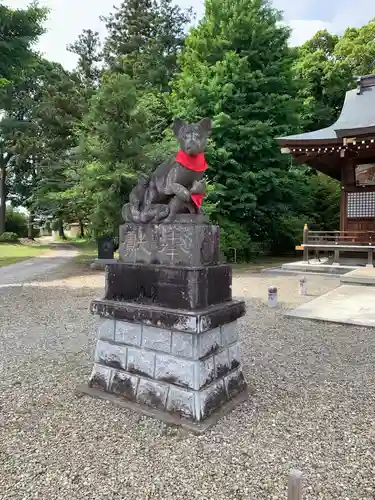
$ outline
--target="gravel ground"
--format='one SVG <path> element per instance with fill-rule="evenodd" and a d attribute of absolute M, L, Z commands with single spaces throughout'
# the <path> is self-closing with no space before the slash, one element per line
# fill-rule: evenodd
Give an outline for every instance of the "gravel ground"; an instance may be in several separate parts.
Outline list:
<path fill-rule="evenodd" d="M 258 500 L 286 499 L 287 474 L 295 466 L 305 473 L 305 499 L 350 499 L 373 500 L 375 496 L 375 431 L 374 426 L 375 380 L 374 375 L 375 337 L 371 329 L 284 318 L 282 308 L 269 309 L 258 299 L 265 296 L 269 284 L 277 284 L 285 308 L 307 299 L 298 296 L 298 278 L 294 276 L 261 276 L 248 274 L 234 277 L 234 291 L 248 300 L 248 314 L 241 322 L 244 372 L 254 394 L 248 401 L 237 408 L 204 436 L 195 436 L 176 428 L 88 397 L 76 398 L 74 388 L 87 379 L 91 368 L 95 319 L 88 314 L 88 304 L 93 297 L 101 294 L 103 279 L 101 275 L 78 275 L 75 268 L 68 279 L 62 279 L 62 272 L 56 273 L 56 279 L 17 288 L 0 289 L 0 360 L 2 376 L 0 380 L 0 499 L 142 500 L 146 499 L 181 500 Z M 337 280 L 315 277 L 309 279 L 310 293 L 325 292 L 338 284 Z"/>

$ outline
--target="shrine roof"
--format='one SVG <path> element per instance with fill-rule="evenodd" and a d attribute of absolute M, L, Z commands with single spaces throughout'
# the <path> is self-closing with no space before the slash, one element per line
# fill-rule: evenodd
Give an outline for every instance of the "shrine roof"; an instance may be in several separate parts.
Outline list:
<path fill-rule="evenodd" d="M 294 135 L 278 138 L 279 143 L 284 146 L 296 144 L 316 144 L 333 143 L 342 142 L 343 137 L 355 137 L 368 134 L 375 133 L 375 75 L 370 75 L 357 78 L 357 88 L 347 92 L 341 113 L 338 119 L 332 126 L 311 132 Z"/>

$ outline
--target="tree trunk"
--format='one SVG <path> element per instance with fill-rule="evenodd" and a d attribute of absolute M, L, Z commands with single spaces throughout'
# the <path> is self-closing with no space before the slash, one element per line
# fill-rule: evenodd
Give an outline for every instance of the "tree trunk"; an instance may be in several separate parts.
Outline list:
<path fill-rule="evenodd" d="M 84 233 L 84 225 L 82 221 L 80 220 L 79 219 L 80 233 L 80 238 L 84 238 L 85 234 Z"/>
<path fill-rule="evenodd" d="M 60 219 L 58 221 L 59 227 L 58 225 L 58 230 L 60 239 L 66 240 L 64 239 L 66 239 L 64 231 L 63 221 L 64 220 Z"/>
<path fill-rule="evenodd" d="M 4 231 L 5 233 L 5 227 L 6 207 L 6 169 L 5 167 L 0 165 L 0 236 Z"/>
<path fill-rule="evenodd" d="M 33 233 L 33 229 L 34 217 L 32 213 L 29 214 L 28 223 L 28 239 L 33 240 L 34 240 Z"/>

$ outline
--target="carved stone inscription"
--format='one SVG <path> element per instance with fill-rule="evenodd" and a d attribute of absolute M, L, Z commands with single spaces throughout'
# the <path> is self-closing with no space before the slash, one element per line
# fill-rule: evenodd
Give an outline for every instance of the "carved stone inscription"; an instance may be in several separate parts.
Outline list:
<path fill-rule="evenodd" d="M 128 263 L 146 263 L 172 265 L 211 265 L 219 263 L 220 257 L 219 227 L 208 224 L 141 224 L 127 223 L 120 227 L 120 261 Z"/>

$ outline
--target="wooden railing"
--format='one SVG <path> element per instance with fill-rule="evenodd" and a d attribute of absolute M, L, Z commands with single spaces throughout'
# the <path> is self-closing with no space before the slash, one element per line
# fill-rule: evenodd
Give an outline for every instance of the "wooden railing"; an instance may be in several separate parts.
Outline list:
<path fill-rule="evenodd" d="M 375 245 L 375 231 L 312 231 L 308 229 L 307 225 L 305 225 L 303 236 L 303 244 L 311 244 L 324 246 L 325 245 Z"/>

